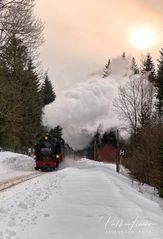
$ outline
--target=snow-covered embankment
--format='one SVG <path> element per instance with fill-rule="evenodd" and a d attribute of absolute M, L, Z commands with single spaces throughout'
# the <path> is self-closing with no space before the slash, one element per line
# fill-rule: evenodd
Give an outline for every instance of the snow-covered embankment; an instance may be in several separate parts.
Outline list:
<path fill-rule="evenodd" d="M 101 163 L 90 161 L 85 159 L 74 162 L 71 160 L 66 163 L 68 167 L 62 169 L 57 172 L 48 173 L 36 178 L 18 185 L 0 194 L 0 238 L 4 239 L 8 238 L 33 239 L 37 238 L 42 239 L 102 239 L 106 238 L 113 239 L 146 239 L 150 238 L 157 239 L 161 239 L 163 234 L 163 212 L 157 203 L 146 198 L 135 190 L 131 185 L 130 181 L 125 177 L 116 173 L 114 167 Z"/>

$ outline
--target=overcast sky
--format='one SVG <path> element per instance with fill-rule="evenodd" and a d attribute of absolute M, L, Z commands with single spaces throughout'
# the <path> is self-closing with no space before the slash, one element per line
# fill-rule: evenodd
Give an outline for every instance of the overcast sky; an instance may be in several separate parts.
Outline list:
<path fill-rule="evenodd" d="M 44 69 L 48 69 L 50 77 L 54 84 L 57 91 L 73 86 L 76 82 L 86 80 L 88 74 L 100 66 L 104 65 L 107 59 L 119 55 L 124 51 L 128 54 L 131 54 L 138 58 L 139 58 L 149 50 L 155 59 L 158 57 L 158 51 L 163 45 L 163 13 L 162 15 L 163 4 L 163 0 L 45 0 L 36 0 L 36 13 L 45 23 L 45 28 L 44 33 L 46 42 L 45 43 L 40 50 L 41 52 L 41 58 Z M 153 26 L 156 29 L 157 41 L 151 48 L 144 51 L 136 50 L 129 42 L 129 36 L 133 28 L 143 25 Z"/>

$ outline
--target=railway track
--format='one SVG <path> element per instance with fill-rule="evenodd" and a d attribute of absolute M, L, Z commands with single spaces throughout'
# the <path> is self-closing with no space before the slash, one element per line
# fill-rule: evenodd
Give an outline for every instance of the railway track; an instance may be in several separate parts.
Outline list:
<path fill-rule="evenodd" d="M 29 180 L 35 178 L 44 174 L 43 172 L 35 172 L 33 173 L 32 173 L 28 175 L 23 176 L 19 176 L 5 180 L 1 181 L 0 184 L 0 192 L 12 187 L 24 182 Z"/>

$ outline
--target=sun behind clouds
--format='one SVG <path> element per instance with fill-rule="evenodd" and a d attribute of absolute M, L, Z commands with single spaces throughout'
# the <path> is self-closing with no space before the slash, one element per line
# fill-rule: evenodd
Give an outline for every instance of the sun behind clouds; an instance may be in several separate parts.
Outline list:
<path fill-rule="evenodd" d="M 141 50 L 146 49 L 148 49 L 152 47 L 156 44 L 157 40 L 156 28 L 155 30 L 153 27 L 147 26 L 140 26 L 131 30 L 129 34 L 129 40 L 131 45 L 136 48 Z"/>

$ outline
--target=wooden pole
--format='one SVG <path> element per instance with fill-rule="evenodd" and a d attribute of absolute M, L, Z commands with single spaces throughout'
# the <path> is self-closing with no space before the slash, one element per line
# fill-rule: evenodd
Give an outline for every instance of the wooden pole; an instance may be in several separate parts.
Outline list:
<path fill-rule="evenodd" d="M 116 172 L 119 173 L 120 169 L 120 161 L 119 148 L 119 131 L 117 128 L 117 151 L 116 164 Z"/>

